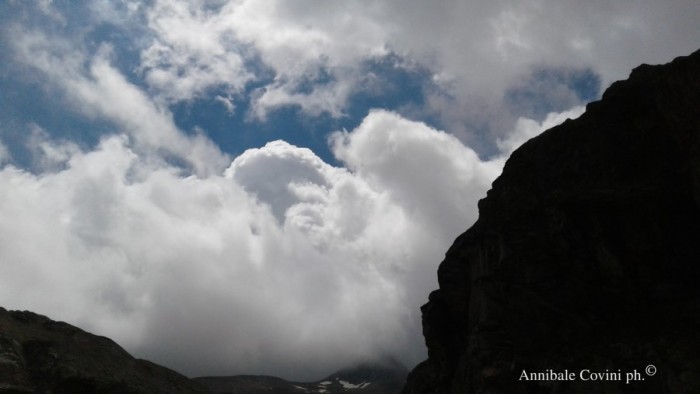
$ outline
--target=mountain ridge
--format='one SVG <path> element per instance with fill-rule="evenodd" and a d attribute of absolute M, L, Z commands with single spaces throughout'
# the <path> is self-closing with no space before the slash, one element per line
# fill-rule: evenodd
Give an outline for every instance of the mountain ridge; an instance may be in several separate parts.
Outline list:
<path fill-rule="evenodd" d="M 67 323 L 54 321 L 45 316 L 27 311 L 9 311 L 0 307 L 0 393 L 141 393 L 184 393 L 207 393 L 205 388 L 174 371 L 145 360 L 136 359 L 109 338 L 91 334 Z"/>
<path fill-rule="evenodd" d="M 408 371 L 404 366 L 398 363 L 376 362 L 369 362 L 342 369 L 320 380 L 313 382 L 294 382 L 272 376 L 248 375 L 241 375 L 226 377 L 200 377 L 192 379 L 207 387 L 214 393 L 257 394 L 255 393 L 289 394 L 318 393 L 327 394 L 352 393 L 357 394 L 380 394 L 399 393 L 404 385 Z"/>
<path fill-rule="evenodd" d="M 376 394 L 389 394 L 398 393 L 404 384 L 408 370 L 399 363 L 389 360 L 358 365 L 338 371 L 317 382 L 290 382 L 280 378 L 268 376 L 243 375 L 224 377 L 200 377 L 190 379 L 174 371 L 149 361 L 135 358 L 109 338 L 92 334 L 64 322 L 52 320 L 46 316 L 27 311 L 8 311 L 0 306 L 0 393 L 7 394 L 51 393 L 60 394 L 92 393 L 103 394 L 202 394 L 207 393 L 222 394 L 226 393 L 249 394 L 265 393 L 272 394 L 335 393 Z"/>

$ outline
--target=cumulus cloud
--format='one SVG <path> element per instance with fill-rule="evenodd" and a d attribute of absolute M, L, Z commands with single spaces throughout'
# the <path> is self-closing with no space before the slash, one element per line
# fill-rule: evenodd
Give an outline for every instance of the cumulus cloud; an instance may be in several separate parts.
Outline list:
<path fill-rule="evenodd" d="M 7 164 L 0 172 L 0 262 L 0 296 L 5 306 L 35 310 L 113 338 L 133 352 L 191 375 L 210 374 L 264 373 L 309 380 L 356 361 L 391 355 L 411 366 L 425 356 L 420 331 L 419 307 L 436 284 L 434 271 L 451 241 L 477 218 L 476 205 L 502 167 L 504 156 L 486 163 L 453 136 L 386 111 L 372 111 L 354 131 L 335 133 L 332 148 L 344 167 L 332 167 L 310 151 L 279 140 L 239 155 L 223 173 L 187 177 L 178 167 L 134 149 L 130 137 L 122 134 L 104 138 L 96 149 L 87 151 L 48 139 L 42 130 L 35 130 L 37 151 L 51 164 L 62 163 L 36 175 Z M 524 134 L 543 127 L 524 122 L 506 146 L 509 151 Z"/>
<path fill-rule="evenodd" d="M 463 206 L 460 202 L 464 199 L 475 201 L 480 198 L 500 170 L 498 162 L 482 162 L 474 151 L 466 147 L 453 136 L 444 132 L 435 130 L 424 124 L 410 121 L 385 111 L 373 111 L 353 133 L 337 133 L 331 137 L 335 154 L 353 171 L 375 185 L 384 185 L 393 198 L 409 212 L 423 216 L 422 220 L 434 223 L 435 230 L 442 234 L 455 234 L 464 227 L 464 223 L 476 220 L 473 207 Z"/>

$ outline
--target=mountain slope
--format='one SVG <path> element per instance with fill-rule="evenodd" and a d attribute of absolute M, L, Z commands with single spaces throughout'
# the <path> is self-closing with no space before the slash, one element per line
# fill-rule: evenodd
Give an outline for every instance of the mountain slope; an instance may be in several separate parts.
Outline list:
<path fill-rule="evenodd" d="M 135 359 L 110 339 L 93 335 L 66 323 L 53 321 L 46 317 L 30 312 L 10 311 L 0 308 L 0 393 L 58 393 L 152 394 L 207 393 L 204 387 L 173 371 L 144 360 Z"/>
<path fill-rule="evenodd" d="M 700 387 L 700 51 L 662 66 L 639 66 L 627 80 L 613 84 L 598 102 L 589 104 L 585 115 L 544 132 L 515 151 L 485 199 L 479 202 L 480 216 L 477 223 L 454 241 L 438 271 L 439 289 L 431 294 L 428 303 L 422 307 L 424 334 L 430 357 L 412 372 L 403 393 L 698 393 Z M 627 373 L 633 373 L 634 381 L 626 382 Z M 548 371 L 561 373 L 556 381 Z"/>
<path fill-rule="evenodd" d="M 109 338 L 93 335 L 66 323 L 53 321 L 47 317 L 26 311 L 10 311 L 0 308 L 0 393 L 13 394 L 24 393 L 85 394 L 193 394 L 215 393 L 256 394 L 289 394 L 318 393 L 391 394 L 398 393 L 404 384 L 408 371 L 398 363 L 391 361 L 361 365 L 337 372 L 318 382 L 294 383 L 275 377 L 257 376 L 209 377 L 189 379 L 173 371 L 145 360 L 135 359 Z"/>

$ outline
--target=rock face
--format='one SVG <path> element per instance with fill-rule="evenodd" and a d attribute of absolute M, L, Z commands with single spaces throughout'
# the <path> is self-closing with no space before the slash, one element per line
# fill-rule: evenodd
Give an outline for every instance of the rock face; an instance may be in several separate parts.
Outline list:
<path fill-rule="evenodd" d="M 633 71 L 628 80 L 614 83 L 599 102 L 589 103 L 585 115 L 544 132 L 515 151 L 485 199 L 479 202 L 480 217 L 473 227 L 457 238 L 438 270 L 439 287 L 422 308 L 424 334 L 430 357 L 411 372 L 404 393 L 700 393 L 700 51 L 662 66 L 640 66 Z M 572 371 L 573 379 L 560 379 Z M 635 380 L 626 383 L 628 371 Z M 561 373 L 556 381 L 550 374 Z"/>
<path fill-rule="evenodd" d="M 310 393 L 333 394 L 347 393 L 358 394 L 396 394 L 400 392 L 405 382 L 408 372 L 404 366 L 391 360 L 385 362 L 364 364 L 339 371 L 317 382 L 290 382 L 276 377 L 260 376 L 207 377 L 195 378 L 213 393 L 220 394 L 264 394 L 299 394 Z"/>
<path fill-rule="evenodd" d="M 74 394 L 85 393 L 108 394 L 162 394 L 208 393 L 204 387 L 173 371 L 144 360 L 135 359 L 110 339 L 90 334 L 66 323 L 53 321 L 46 317 L 29 312 L 10 311 L 0 308 L 0 393 L 33 393 Z"/>

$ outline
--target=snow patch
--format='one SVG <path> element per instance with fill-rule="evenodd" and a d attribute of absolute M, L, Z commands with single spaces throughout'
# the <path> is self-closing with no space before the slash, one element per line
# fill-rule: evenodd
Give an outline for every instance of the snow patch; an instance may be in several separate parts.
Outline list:
<path fill-rule="evenodd" d="M 364 383 L 365 385 L 365 382 L 364 382 L 357 384 L 353 384 L 347 381 L 341 380 L 338 382 L 346 389 L 354 389 L 361 388 Z"/>

